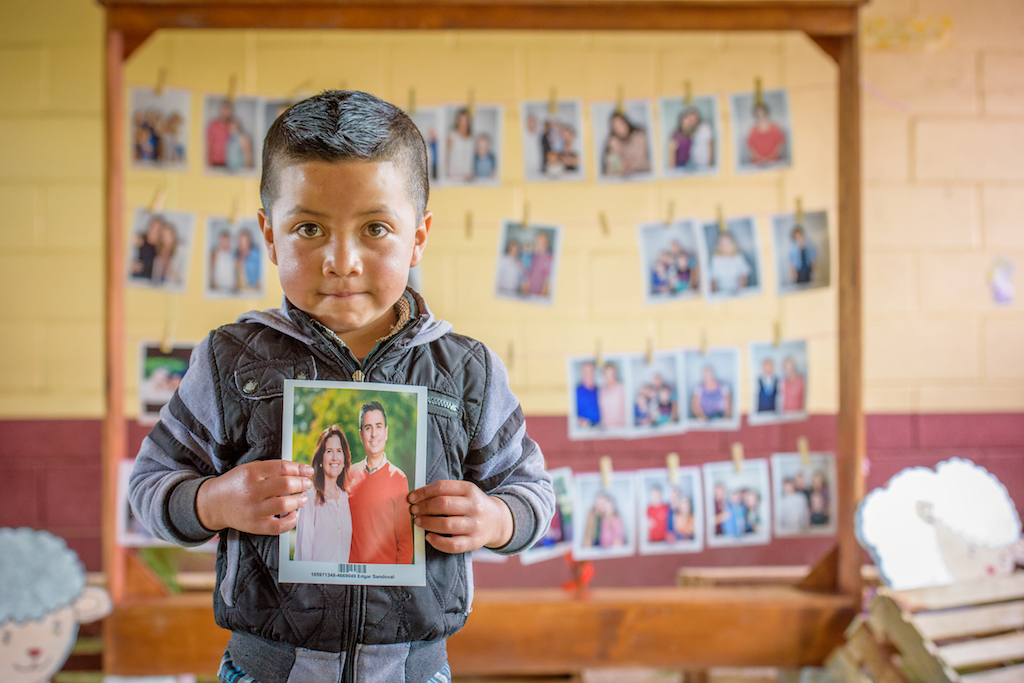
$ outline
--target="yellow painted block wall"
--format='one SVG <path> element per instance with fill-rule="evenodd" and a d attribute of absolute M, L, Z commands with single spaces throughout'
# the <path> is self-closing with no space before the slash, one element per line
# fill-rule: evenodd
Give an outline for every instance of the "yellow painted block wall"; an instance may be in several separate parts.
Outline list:
<path fill-rule="evenodd" d="M 126 68 L 126 84 L 151 88 L 166 67 L 169 85 L 194 92 L 188 173 L 129 172 L 125 223 L 164 186 L 167 208 L 194 211 L 201 231 L 206 215 L 228 215 L 237 199 L 248 214 L 259 208 L 257 180 L 209 177 L 199 168 L 201 95 L 224 92 L 235 74 L 240 93 L 280 98 L 301 89 L 363 88 L 404 106 L 412 86 L 419 106 L 465 101 L 471 87 L 477 102 L 505 105 L 504 178 L 497 188 L 438 189 L 430 199 L 436 219 L 423 269 L 424 293 L 436 314 L 493 346 L 509 366 L 513 386 L 529 414 L 565 413 L 565 355 L 591 352 L 599 338 L 604 352 L 643 351 L 650 337 L 657 348 L 697 345 L 704 330 L 711 345 L 770 339 L 777 319 L 785 337 L 808 338 L 812 376 L 809 394 L 812 413 L 836 410 L 836 289 L 777 299 L 771 267 L 760 297 L 718 305 L 693 302 L 644 307 L 635 225 L 664 217 L 671 201 L 678 216 L 710 217 L 720 203 L 728 214 L 756 213 L 764 257 L 770 256 L 769 215 L 792 210 L 798 196 L 808 209 L 826 208 L 834 227 L 836 191 L 835 67 L 806 37 L 797 34 L 629 33 L 180 31 L 157 33 L 132 57 Z M 986 292 L 986 270 L 997 255 L 1010 257 L 1024 269 L 1024 22 L 1018 0 L 990 0 L 993 12 L 977 13 L 966 0 L 881 0 L 871 5 L 865 20 L 950 16 L 953 44 L 868 51 L 864 53 L 866 410 L 875 412 L 1024 410 L 1024 303 L 997 309 Z M 6 219 L 0 231 L 0 299 L 4 313 L 0 360 L 0 417 L 94 417 L 102 414 L 102 12 L 88 0 L 7 1 L 0 27 L 0 203 Z M 751 89 L 757 75 L 767 88 L 787 87 L 793 112 L 795 167 L 787 171 L 737 176 L 729 160 L 718 178 L 598 186 L 589 158 L 586 183 L 543 185 L 522 182 L 518 102 L 547 98 L 553 86 L 561 99 L 612 100 L 621 85 L 627 98 L 678 95 L 688 79 L 695 94 L 716 93 L 724 115 L 723 159 L 732 157 L 726 94 Z M 565 236 L 556 302 L 550 309 L 491 298 L 500 219 L 520 216 L 526 201 L 532 219 L 564 224 Z M 196 242 L 185 296 L 128 290 L 128 376 L 134 379 L 136 342 L 161 337 L 170 320 L 176 339 L 195 340 L 249 308 L 276 306 L 282 293 L 273 278 L 263 300 L 209 301 L 202 297 L 200 246 Z M 611 228 L 605 236 L 597 218 L 604 210 Z"/>

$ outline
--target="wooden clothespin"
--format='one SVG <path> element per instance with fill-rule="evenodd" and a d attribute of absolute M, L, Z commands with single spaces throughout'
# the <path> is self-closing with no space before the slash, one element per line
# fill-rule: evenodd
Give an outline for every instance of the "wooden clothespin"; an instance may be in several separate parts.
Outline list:
<path fill-rule="evenodd" d="M 624 88 L 620 85 L 617 90 L 616 107 L 615 112 L 620 115 L 625 115 L 625 105 Z"/>
<path fill-rule="evenodd" d="M 289 93 L 287 99 L 291 102 L 297 101 L 302 93 L 312 88 L 313 84 L 313 80 L 307 78 L 295 86 Z"/>
<path fill-rule="evenodd" d="M 755 107 L 763 106 L 764 102 L 763 100 L 762 81 L 760 77 L 755 77 L 755 88 L 754 95 Z"/>
<path fill-rule="evenodd" d="M 157 81 L 155 87 L 155 93 L 157 97 L 162 97 L 166 88 L 166 84 L 168 75 L 168 71 L 166 67 L 161 67 L 158 72 Z"/>
<path fill-rule="evenodd" d="M 602 232 L 602 234 L 606 237 L 610 236 L 610 227 L 607 216 L 605 211 L 601 210 L 603 211 L 599 211 L 599 222 Z"/>
<path fill-rule="evenodd" d="M 683 86 L 684 98 L 684 105 L 688 107 L 692 106 L 692 99 L 691 84 L 688 80 L 684 82 Z"/>
<path fill-rule="evenodd" d="M 226 100 L 229 103 L 234 103 L 237 95 L 238 79 L 238 75 L 233 73 L 230 77 Z"/>
<path fill-rule="evenodd" d="M 732 458 L 736 474 L 737 473 L 741 473 L 743 469 L 744 453 L 744 449 L 742 443 L 738 442 L 732 443 Z"/>
<path fill-rule="evenodd" d="M 523 203 L 522 222 L 522 227 L 526 230 L 529 226 L 529 206 L 528 202 L 524 201 Z"/>
<path fill-rule="evenodd" d="M 473 88 L 470 88 L 468 94 L 466 106 L 466 110 L 471 120 L 475 113 L 475 92 Z"/>
<path fill-rule="evenodd" d="M 472 211 L 467 210 L 465 216 L 465 235 L 467 240 L 472 238 L 473 226 L 473 218 Z"/>
<path fill-rule="evenodd" d="M 781 331 L 781 320 L 777 320 L 774 322 L 773 339 L 773 344 L 776 349 L 780 346 L 782 334 Z"/>
<path fill-rule="evenodd" d="M 674 218 L 675 204 L 674 200 L 670 200 L 668 204 L 666 217 L 665 224 L 667 226 L 671 226 L 673 222 Z"/>
<path fill-rule="evenodd" d="M 416 91 L 415 87 L 410 87 L 408 93 L 408 103 L 406 112 L 409 116 L 416 114 Z"/>
<path fill-rule="evenodd" d="M 645 358 L 646 363 L 648 366 L 652 364 L 654 359 L 654 348 L 655 344 L 653 335 L 649 334 L 647 340 Z"/>
<path fill-rule="evenodd" d="M 804 212 L 802 200 L 799 196 L 796 199 L 795 226 L 802 226 L 804 222 Z"/>
<path fill-rule="evenodd" d="M 168 354 L 173 350 L 176 327 L 177 311 L 176 298 L 171 296 L 169 292 L 166 296 L 164 332 L 161 339 L 160 348 L 161 352 Z"/>
<path fill-rule="evenodd" d="M 236 196 L 232 202 L 232 207 L 231 212 L 229 218 L 229 223 L 233 226 L 237 224 L 240 216 L 241 210 L 241 199 Z"/>
<path fill-rule="evenodd" d="M 611 490 L 612 486 L 612 476 L 613 472 L 612 463 L 612 458 L 606 455 L 601 457 L 599 463 L 602 485 L 602 489 L 607 490 Z"/>
<path fill-rule="evenodd" d="M 810 467 L 810 456 L 808 440 L 806 436 L 800 436 L 797 440 L 797 448 L 801 458 L 802 467 Z"/>
<path fill-rule="evenodd" d="M 720 233 L 728 232 L 728 227 L 724 215 L 723 207 L 719 204 L 716 208 L 716 214 L 718 226 Z"/>
<path fill-rule="evenodd" d="M 703 357 L 706 357 L 708 354 L 708 342 L 706 329 L 702 329 L 700 339 L 700 352 Z"/>
<path fill-rule="evenodd" d="M 596 341 L 594 357 L 595 368 L 600 368 L 603 364 L 602 347 L 600 338 Z"/>
<path fill-rule="evenodd" d="M 507 369 L 510 370 L 514 367 L 515 352 L 514 341 L 510 340 L 508 344 L 507 353 Z"/>
<path fill-rule="evenodd" d="M 666 461 L 669 481 L 672 486 L 676 486 L 678 482 L 679 454 L 675 452 L 667 454 Z"/>
<path fill-rule="evenodd" d="M 554 115 L 558 113 L 558 105 L 556 88 L 552 87 L 550 90 L 548 105 L 548 114 Z"/>
<path fill-rule="evenodd" d="M 152 214 L 158 213 L 162 211 L 166 200 L 167 192 L 165 186 L 161 186 L 155 192 L 149 206 L 149 213 Z"/>

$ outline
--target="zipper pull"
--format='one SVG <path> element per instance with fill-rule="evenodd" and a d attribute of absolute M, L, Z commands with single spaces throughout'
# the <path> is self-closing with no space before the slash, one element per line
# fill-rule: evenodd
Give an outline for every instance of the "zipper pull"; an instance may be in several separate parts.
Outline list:
<path fill-rule="evenodd" d="M 353 372 L 352 377 L 352 381 L 356 382 L 360 382 L 364 381 L 365 376 L 363 370 L 358 369 Z"/>

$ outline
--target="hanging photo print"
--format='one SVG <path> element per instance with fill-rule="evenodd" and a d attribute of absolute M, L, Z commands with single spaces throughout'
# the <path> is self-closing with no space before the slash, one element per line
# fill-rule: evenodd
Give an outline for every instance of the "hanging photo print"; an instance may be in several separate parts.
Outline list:
<path fill-rule="evenodd" d="M 750 364 L 749 375 L 751 383 L 751 407 L 747 421 L 752 425 L 803 420 L 807 419 L 807 389 L 809 376 L 807 345 L 805 340 L 782 341 L 777 345 L 770 342 L 749 344 Z"/>
<path fill-rule="evenodd" d="M 556 102 L 538 101 L 522 102 L 521 109 L 523 154 L 526 182 L 536 182 L 566 180 L 582 181 L 584 177 L 582 153 L 582 104 L 577 100 L 565 100 Z"/>
<path fill-rule="evenodd" d="M 518 555 L 523 566 L 562 556 L 571 551 L 573 534 L 573 499 L 574 487 L 572 470 L 566 467 L 549 470 L 555 495 L 555 510 L 547 532 L 529 549 Z"/>
<path fill-rule="evenodd" d="M 664 152 L 664 177 L 685 177 L 717 174 L 719 170 L 719 133 L 721 129 L 716 96 L 694 96 L 689 103 L 682 97 L 664 98 L 659 99 L 662 148 Z"/>
<path fill-rule="evenodd" d="M 180 384 L 184 375 L 188 368 L 194 344 L 175 344 L 165 351 L 158 342 L 148 342 L 144 341 L 139 344 L 139 368 L 138 385 L 139 415 L 138 420 L 140 424 L 155 424 L 159 418 L 161 409 L 168 403 Z"/>
<path fill-rule="evenodd" d="M 437 108 L 416 109 L 409 118 L 414 122 L 425 141 L 427 152 L 428 174 L 431 188 L 441 187 L 442 183 L 441 169 L 445 168 L 443 160 L 444 145 L 441 144 L 441 133 L 443 129 L 441 120 L 442 114 L 441 110 Z"/>
<path fill-rule="evenodd" d="M 662 222 L 643 223 L 638 226 L 639 249 L 644 287 L 645 303 L 652 304 L 695 298 L 700 295 L 702 270 L 700 266 L 696 223 L 691 220 L 679 220 L 669 224 Z"/>
<path fill-rule="evenodd" d="M 577 560 L 588 560 L 630 556 L 636 553 L 636 504 L 634 492 L 634 477 L 632 472 L 623 473 L 613 472 L 606 488 L 602 480 L 603 475 L 596 473 L 575 474 L 576 493 L 575 504 L 577 512 L 574 519 L 573 558 Z"/>
<path fill-rule="evenodd" d="M 130 118 L 131 124 L 129 146 L 133 167 L 139 169 L 155 169 L 171 171 L 188 169 L 188 142 L 190 138 L 191 96 L 190 91 L 166 89 L 159 93 L 153 88 L 137 88 L 130 90 Z"/>
<path fill-rule="evenodd" d="M 506 219 L 502 224 L 499 239 L 499 251 L 497 258 L 495 296 L 500 299 L 511 299 L 543 305 L 552 305 L 554 298 L 561 245 L 562 226 L 534 224 L 524 227 L 522 223 Z"/>
<path fill-rule="evenodd" d="M 826 288 L 830 285 L 830 250 L 827 214 L 824 210 L 799 214 L 794 213 L 777 215 L 772 218 L 772 229 L 778 278 L 778 292 L 780 296 L 811 289 Z"/>
<path fill-rule="evenodd" d="M 299 510 L 297 527 L 280 535 L 280 582 L 291 583 L 409 586 L 425 586 L 425 531 L 414 525 L 407 501 L 409 492 L 426 484 L 426 441 L 427 411 L 425 387 L 364 382 L 335 382 L 286 379 L 284 383 L 284 420 L 283 459 L 312 465 L 314 487 L 307 492 L 308 504 Z"/>
<path fill-rule="evenodd" d="M 740 425 L 737 391 L 740 376 L 739 349 L 732 347 L 709 348 L 705 354 L 700 350 L 686 350 L 682 352 L 684 369 L 686 418 L 685 425 L 688 430 L 738 430 Z"/>
<path fill-rule="evenodd" d="M 698 552 L 703 549 L 704 528 L 703 515 L 703 499 L 700 484 L 700 471 L 698 467 L 676 467 L 674 482 L 668 469 L 647 469 L 636 472 L 638 507 L 637 516 L 640 521 L 639 536 L 639 551 L 641 555 Z"/>
<path fill-rule="evenodd" d="M 780 89 L 762 92 L 758 98 L 758 92 L 733 94 L 730 99 L 737 173 L 741 173 L 786 168 L 792 166 L 792 129 L 787 91 Z"/>
<path fill-rule="evenodd" d="M 123 547 L 150 547 L 173 546 L 176 544 L 161 540 L 152 535 L 135 516 L 130 505 L 128 492 L 130 475 L 134 466 L 134 459 L 118 462 L 118 477 L 116 519 L 116 536 L 117 544 Z"/>
<path fill-rule="evenodd" d="M 707 463 L 703 465 L 703 477 L 705 489 L 707 527 L 707 546 L 712 547 L 767 544 L 771 540 L 768 463 L 765 459 L 742 460 L 738 471 L 734 461 Z"/>
<path fill-rule="evenodd" d="M 591 119 L 593 128 L 594 156 L 597 167 L 597 180 L 602 181 L 644 181 L 653 179 L 652 124 L 652 114 L 650 100 L 630 100 L 623 103 L 621 111 L 614 102 L 600 102 L 591 104 Z"/>
<path fill-rule="evenodd" d="M 702 282 L 706 299 L 710 302 L 722 301 L 737 297 L 761 294 L 762 271 L 760 264 L 759 242 L 755 218 L 751 216 L 740 217 L 702 222 L 698 234 L 702 262 L 707 264 L 706 272 Z"/>
<path fill-rule="evenodd" d="M 259 107 L 258 125 L 257 134 L 254 141 L 254 146 L 257 166 L 261 166 L 262 145 L 271 126 L 276 121 L 278 117 L 299 100 L 295 99 L 286 98 L 284 99 L 266 99 L 260 100 Z"/>
<path fill-rule="evenodd" d="M 835 455 L 826 453 L 809 453 L 806 459 L 799 453 L 780 453 L 771 455 L 771 462 L 775 536 L 834 535 L 836 531 L 837 497 Z"/>
<path fill-rule="evenodd" d="M 570 439 L 605 438 L 620 438 L 627 435 L 632 421 L 632 402 L 626 390 L 627 356 L 608 356 L 598 361 L 593 357 L 577 356 L 567 358 L 568 380 L 568 430 Z"/>
<path fill-rule="evenodd" d="M 644 355 L 629 356 L 629 397 L 632 406 L 631 425 L 632 435 L 642 437 L 684 432 L 685 425 L 680 408 L 680 392 L 681 384 L 680 355 L 675 352 L 652 353 L 650 364 Z"/>
<path fill-rule="evenodd" d="M 207 298 L 244 297 L 262 297 L 264 292 L 264 273 L 265 269 L 264 244 L 257 219 L 243 219 L 232 225 L 228 218 L 210 216 L 207 220 L 204 288 Z"/>
<path fill-rule="evenodd" d="M 258 175 L 260 166 L 259 154 L 262 140 L 254 138 L 261 132 L 260 111 L 261 100 L 250 97 L 239 97 L 232 100 L 222 95 L 207 95 L 204 99 L 203 108 L 204 168 L 212 173 L 246 176 Z"/>
<path fill-rule="evenodd" d="M 464 105 L 448 105 L 443 110 L 444 149 L 442 153 L 444 172 L 442 176 L 442 185 L 499 185 L 501 174 L 501 153 L 503 148 L 502 127 L 502 107 L 497 105 L 476 105 L 471 108 Z"/>
<path fill-rule="evenodd" d="M 126 280 L 129 286 L 156 289 L 183 294 L 187 278 L 195 214 L 171 211 L 151 212 L 142 208 L 137 208 L 128 244 Z"/>

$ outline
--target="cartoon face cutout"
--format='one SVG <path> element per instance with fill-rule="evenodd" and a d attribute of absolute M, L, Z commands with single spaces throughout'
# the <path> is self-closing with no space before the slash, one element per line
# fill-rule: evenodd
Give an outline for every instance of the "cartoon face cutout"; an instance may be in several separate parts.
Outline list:
<path fill-rule="evenodd" d="M 73 608 L 67 606 L 44 616 L 39 620 L 17 623 L 9 621 L 0 626 L 0 679 L 6 683 L 45 683 L 63 666 L 74 644 L 79 629 Z"/>
<path fill-rule="evenodd" d="M 956 581 L 971 581 L 991 577 L 1011 574 L 1016 569 L 1016 556 L 1022 543 L 991 547 L 972 543 L 955 533 L 940 522 L 934 522 L 939 548 L 944 562 Z"/>

